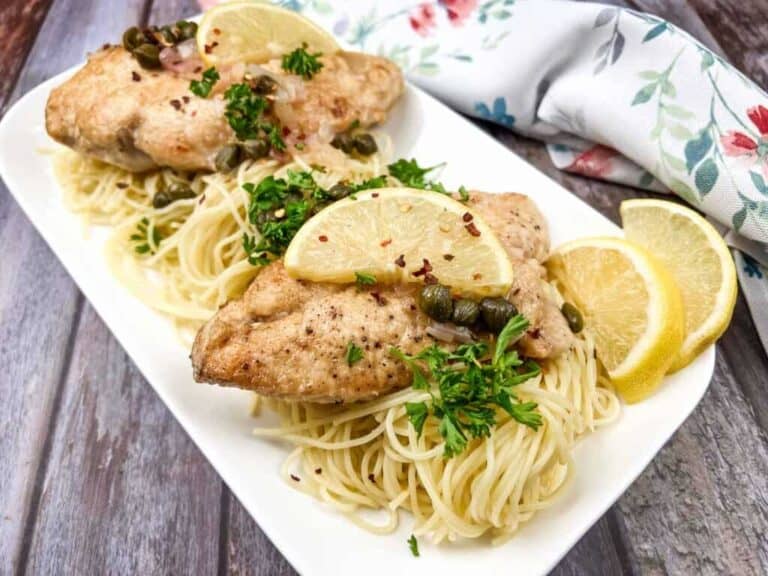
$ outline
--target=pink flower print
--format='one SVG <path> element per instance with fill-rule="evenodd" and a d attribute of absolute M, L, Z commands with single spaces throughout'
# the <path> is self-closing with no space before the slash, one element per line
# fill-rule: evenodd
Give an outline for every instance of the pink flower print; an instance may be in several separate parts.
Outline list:
<path fill-rule="evenodd" d="M 606 178 L 613 169 L 613 164 L 612 160 L 620 154 L 617 151 L 603 145 L 597 145 L 579 154 L 572 163 L 565 168 L 568 171 L 595 178 Z"/>
<path fill-rule="evenodd" d="M 470 16 L 473 11 L 477 6 L 477 0 L 439 0 L 440 5 L 445 9 L 449 20 L 453 26 L 461 26 L 466 19 Z"/>
<path fill-rule="evenodd" d="M 436 24 L 436 15 L 434 7 L 428 3 L 423 3 L 417 7 L 415 11 L 409 17 L 409 22 L 412 29 L 418 34 L 423 37 L 427 37 L 435 26 Z"/>
<path fill-rule="evenodd" d="M 726 155 L 732 157 L 739 157 L 747 160 L 749 166 L 758 164 L 766 178 L 768 178 L 768 108 L 760 105 L 747 109 L 747 116 L 757 129 L 760 136 L 756 139 L 743 132 L 731 130 L 721 136 L 720 142 Z"/>

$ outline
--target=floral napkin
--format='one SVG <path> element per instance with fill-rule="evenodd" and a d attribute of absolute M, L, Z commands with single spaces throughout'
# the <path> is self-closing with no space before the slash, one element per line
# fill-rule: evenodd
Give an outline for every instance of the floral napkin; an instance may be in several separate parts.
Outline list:
<path fill-rule="evenodd" d="M 276 3 L 301 12 L 331 31 L 353 49 L 382 54 L 399 63 L 410 80 L 463 113 L 494 122 L 512 130 L 545 141 L 554 164 L 561 169 L 656 191 L 671 191 L 733 232 L 729 238 L 743 241 L 737 262 L 744 290 L 764 341 L 768 340 L 768 282 L 766 274 L 768 240 L 768 96 L 740 72 L 682 30 L 654 16 L 612 6 L 552 0 L 280 0 Z"/>

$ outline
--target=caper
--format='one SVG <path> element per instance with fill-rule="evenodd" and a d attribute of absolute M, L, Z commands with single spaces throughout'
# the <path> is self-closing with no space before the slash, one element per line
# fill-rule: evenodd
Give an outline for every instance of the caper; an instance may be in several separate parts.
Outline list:
<path fill-rule="evenodd" d="M 480 313 L 485 324 L 490 331 L 496 334 L 500 333 L 510 319 L 518 313 L 517 309 L 513 304 L 504 298 L 497 297 L 495 298 L 484 298 L 480 303 Z"/>
<path fill-rule="evenodd" d="M 197 24 L 194 22 L 181 20 L 176 23 L 176 28 L 178 31 L 177 35 L 180 41 L 188 40 L 195 37 L 197 32 Z"/>
<path fill-rule="evenodd" d="M 278 85 L 276 81 L 271 77 L 267 75 L 261 75 L 255 79 L 252 83 L 252 88 L 254 92 L 260 95 L 267 95 L 273 93 L 276 89 Z"/>
<path fill-rule="evenodd" d="M 584 325 L 583 317 L 579 309 L 569 302 L 564 302 L 561 308 L 561 311 L 567 322 L 571 331 L 574 333 L 578 333 L 583 329 Z"/>
<path fill-rule="evenodd" d="M 339 149 L 348 154 L 352 152 L 354 148 L 354 142 L 352 137 L 348 134 L 344 133 L 340 133 L 335 136 L 331 142 L 331 145 L 336 148 Z"/>
<path fill-rule="evenodd" d="M 221 172 L 226 172 L 235 168 L 241 162 L 241 149 L 239 145 L 235 144 L 229 144 L 220 149 L 215 158 L 215 165 L 217 170 Z"/>
<path fill-rule="evenodd" d="M 122 39 L 123 48 L 130 52 L 137 48 L 140 45 L 145 42 L 145 37 L 142 31 L 137 27 L 134 26 L 127 29 L 124 33 Z"/>
<path fill-rule="evenodd" d="M 147 43 L 144 43 L 133 50 L 133 54 L 141 66 L 146 69 L 153 69 L 161 67 L 159 56 L 159 48 L 155 45 Z"/>
<path fill-rule="evenodd" d="M 267 140 L 260 138 L 245 141 L 242 145 L 243 151 L 248 158 L 255 160 L 262 158 L 268 155 L 270 150 L 270 145 Z"/>
<path fill-rule="evenodd" d="M 192 189 L 188 184 L 181 182 L 173 182 L 164 190 L 157 192 L 153 198 L 153 207 L 156 209 L 161 209 L 178 200 L 194 198 L 196 195 Z"/>
<path fill-rule="evenodd" d="M 373 155 L 378 149 L 375 139 L 371 135 L 366 133 L 367 134 L 359 134 L 353 137 L 353 145 L 358 154 L 365 156 Z"/>
<path fill-rule="evenodd" d="M 179 39 L 174 31 L 171 26 L 166 25 L 161 28 L 159 32 L 159 40 L 166 46 L 172 46 L 176 44 L 179 40 Z"/>
<path fill-rule="evenodd" d="M 478 303 L 468 299 L 460 299 L 455 302 L 451 319 L 453 323 L 462 326 L 471 326 L 476 322 L 480 313 L 480 307 Z"/>
<path fill-rule="evenodd" d="M 328 195 L 335 200 L 343 198 L 353 193 L 353 188 L 349 185 L 343 182 L 338 182 L 340 183 L 335 184 L 328 189 Z"/>
<path fill-rule="evenodd" d="M 439 284 L 431 284 L 423 287 L 420 291 L 418 301 L 420 309 L 431 318 L 440 322 L 446 322 L 451 320 L 453 309 L 453 302 L 450 291 L 447 287 Z"/>

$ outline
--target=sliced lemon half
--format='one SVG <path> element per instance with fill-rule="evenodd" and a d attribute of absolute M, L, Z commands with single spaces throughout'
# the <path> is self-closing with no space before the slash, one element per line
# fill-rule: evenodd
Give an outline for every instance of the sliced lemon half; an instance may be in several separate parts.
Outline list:
<path fill-rule="evenodd" d="M 427 272 L 459 294 L 490 295 L 506 295 L 512 283 L 513 268 L 504 248 L 487 224 L 471 209 L 445 195 L 436 192 L 404 188 L 385 188 L 361 192 L 328 206 L 305 223 L 291 242 L 285 254 L 284 264 L 289 274 L 295 277 L 320 282 L 346 283 L 355 282 L 358 273 L 372 274 L 378 282 L 423 282 Z"/>
<path fill-rule="evenodd" d="M 335 53 L 339 47 L 332 35 L 298 13 L 266 3 L 237 1 L 218 5 L 205 13 L 199 25 L 196 37 L 198 50 L 203 61 L 209 66 L 237 63 L 237 62 L 260 63 L 289 52 L 306 43 L 310 52 Z"/>
<path fill-rule="evenodd" d="M 635 402 L 644 399 L 656 389 L 679 352 L 684 336 L 684 314 L 680 293 L 672 276 L 652 254 L 643 248 L 620 238 L 603 237 L 577 240 L 558 247 L 547 263 L 547 268 L 582 312 L 586 325 L 594 334 L 598 356 L 605 367 L 611 380 L 627 402 Z"/>
<path fill-rule="evenodd" d="M 708 346 L 717 340 L 727 328 L 733 313 L 737 295 L 737 280 L 735 268 L 729 249 L 716 229 L 695 211 L 673 202 L 651 199 L 637 199 L 623 202 L 620 209 L 626 237 L 648 249 L 667 267 L 674 277 L 681 292 L 686 317 L 685 338 L 679 354 L 669 370 L 676 371 L 686 366 Z"/>

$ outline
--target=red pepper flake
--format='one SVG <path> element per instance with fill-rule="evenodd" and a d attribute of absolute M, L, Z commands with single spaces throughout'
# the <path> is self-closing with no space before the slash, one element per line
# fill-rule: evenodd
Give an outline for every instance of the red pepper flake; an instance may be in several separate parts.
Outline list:
<path fill-rule="evenodd" d="M 213 28 L 213 32 L 215 35 L 219 35 L 221 34 L 221 30 L 218 28 Z"/>
<path fill-rule="evenodd" d="M 374 474 L 370 473 L 368 476 L 369 481 L 375 484 L 376 483 Z"/>
<path fill-rule="evenodd" d="M 203 68 L 202 66 L 198 66 L 194 68 L 194 73 L 198 73 L 202 72 Z"/>
<path fill-rule="evenodd" d="M 444 254 L 443 257 L 446 261 L 450 261 L 454 260 L 455 256 L 451 254 Z"/>
<path fill-rule="evenodd" d="M 182 105 L 181 101 L 177 99 L 171 99 L 170 104 L 174 109 L 179 110 L 181 109 Z"/>
<path fill-rule="evenodd" d="M 198 203 L 200 206 L 204 202 L 206 197 L 205 193 L 201 195 L 199 200 Z"/>
<path fill-rule="evenodd" d="M 300 482 L 300 478 L 297 476 L 293 474 L 291 474 L 290 477 L 293 481 L 298 482 Z"/>
<path fill-rule="evenodd" d="M 389 239 L 383 240 L 380 244 L 381 247 L 385 247 L 391 244 L 392 243 L 392 239 L 391 238 Z"/>
<path fill-rule="evenodd" d="M 482 279 L 482 274 L 480 273 L 475 273 L 473 276 L 473 280 L 474 280 L 478 281 Z"/>
<path fill-rule="evenodd" d="M 204 50 L 206 54 L 211 54 L 214 48 L 218 46 L 220 44 L 216 41 L 215 41 L 210 44 L 206 44 L 204 47 Z"/>
<path fill-rule="evenodd" d="M 287 127 L 283 126 L 282 131 L 282 136 L 285 137 L 289 136 L 291 134 L 291 130 Z"/>
<path fill-rule="evenodd" d="M 425 276 L 434 269 L 428 259 L 423 259 L 423 264 L 421 268 L 411 273 L 415 277 Z"/>
<path fill-rule="evenodd" d="M 182 101 L 186 104 L 188 104 L 190 101 L 190 97 L 185 95 L 185 96 L 182 97 Z"/>
<path fill-rule="evenodd" d="M 476 227 L 474 222 L 470 222 L 469 224 L 465 225 L 465 227 L 469 234 L 475 237 L 479 237 L 482 233 Z"/>
<path fill-rule="evenodd" d="M 324 243 L 328 241 L 328 237 L 325 235 L 320 235 L 318 238 L 319 241 Z"/>
<path fill-rule="evenodd" d="M 406 264 L 403 253 L 393 262 L 399 267 L 403 268 L 407 265 Z"/>
<path fill-rule="evenodd" d="M 379 197 L 379 193 L 375 192 L 370 195 L 374 198 L 378 198 Z"/>
<path fill-rule="evenodd" d="M 317 468 L 314 470 L 315 474 L 322 474 L 322 468 Z"/>
<path fill-rule="evenodd" d="M 306 135 L 303 133 L 301 133 L 296 137 L 298 141 L 299 140 L 304 141 L 306 139 Z"/>
<path fill-rule="evenodd" d="M 428 285 L 438 284 L 438 280 L 436 276 L 435 276 L 430 273 L 426 273 L 424 276 L 424 282 L 427 286 Z"/>
<path fill-rule="evenodd" d="M 190 114 L 191 117 L 195 117 L 197 114 L 197 110 L 193 110 Z"/>
<path fill-rule="evenodd" d="M 462 217 L 463 221 L 466 222 L 470 222 L 473 220 L 473 216 L 471 213 L 467 212 L 465 212 Z"/>
<path fill-rule="evenodd" d="M 135 82 L 139 82 L 141 81 L 141 77 L 139 73 L 135 71 L 132 71 L 131 76 L 132 74 L 132 80 Z"/>
<path fill-rule="evenodd" d="M 369 293 L 373 299 L 374 299 L 379 306 L 384 306 L 388 303 L 387 299 L 378 292 L 373 291 Z M 363 337 L 363 341 L 365 341 L 365 337 Z"/>
<path fill-rule="evenodd" d="M 129 185 L 127 183 L 123 182 L 117 182 L 116 185 L 116 187 L 120 189 L 124 189 L 128 188 Z"/>

